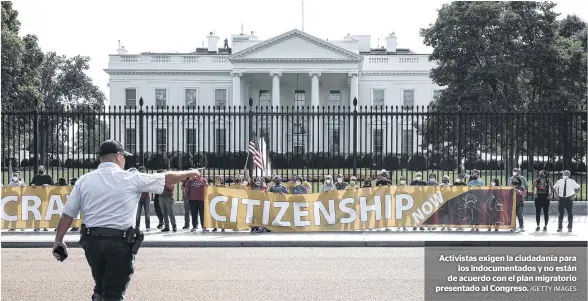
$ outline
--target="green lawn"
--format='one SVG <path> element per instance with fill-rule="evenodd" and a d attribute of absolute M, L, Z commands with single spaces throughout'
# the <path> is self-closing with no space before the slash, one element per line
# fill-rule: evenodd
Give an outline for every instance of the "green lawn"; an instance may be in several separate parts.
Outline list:
<path fill-rule="evenodd" d="M 291 174 L 303 175 L 312 183 L 313 191 L 315 192 L 319 191 L 322 184 L 317 181 L 325 175 L 331 175 L 342 174 L 346 177 L 353 174 L 353 169 L 346 168 L 336 169 L 304 169 L 274 169 L 272 174 L 277 174 L 283 177 L 287 177 Z M 48 167 L 47 171 L 53 178 L 55 182 L 62 176 L 69 182 L 69 178 L 78 177 L 92 170 L 91 169 L 52 167 Z M 486 171 L 481 171 L 481 176 L 486 186 L 494 178 L 498 178 L 502 184 L 505 184 L 507 174 L 510 177 L 510 172 L 505 175 L 505 171 L 488 170 Z M 204 173 L 208 178 L 217 175 L 223 175 L 231 177 L 242 173 L 242 169 L 207 169 Z M 398 183 L 401 176 L 407 176 L 409 183 L 418 171 L 398 170 L 390 172 L 390 177 L 393 183 Z M 582 187 L 578 200 L 588 200 L 586 187 L 587 181 L 586 173 L 572 176 Z M 452 182 L 457 175 L 457 171 L 446 171 L 429 170 L 422 171 L 423 179 L 427 179 L 429 174 L 436 174 L 439 182 L 444 174 L 448 175 Z M 362 168 L 357 170 L 357 176 L 361 178 L 369 177 L 373 179 L 379 170 Z M 33 169 L 28 168 L 21 171 L 21 175 L 24 179 L 25 183 L 29 183 L 35 173 Z M 530 186 L 532 180 L 538 176 L 538 171 L 534 172 L 529 172 L 523 171 L 523 175 L 528 179 Z M 2 171 L 2 184 L 8 184 L 10 175 L 8 171 Z M 182 199 L 182 193 L 178 187 L 176 193 L 177 199 Z M 561 176 L 558 174 L 554 174 L 549 177 L 554 181 Z"/>

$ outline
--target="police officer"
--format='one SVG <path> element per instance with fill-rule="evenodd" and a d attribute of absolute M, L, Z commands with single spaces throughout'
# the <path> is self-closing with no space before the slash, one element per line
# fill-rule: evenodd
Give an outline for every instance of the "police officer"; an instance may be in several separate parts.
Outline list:
<path fill-rule="evenodd" d="M 85 255 L 92 272 L 95 284 L 92 300 L 123 300 L 125 292 L 134 270 L 134 260 L 139 244 L 142 239 L 142 233 L 132 228 L 134 224 L 137 205 L 142 192 L 162 194 L 165 185 L 173 185 L 188 177 L 193 178 L 200 174 L 199 170 L 182 171 L 153 174 L 124 171 L 126 156 L 130 155 L 118 141 L 108 140 L 100 144 L 99 153 L 101 163 L 98 168 L 80 177 L 73 187 L 58 224 L 53 250 L 53 254 L 56 259 L 62 261 L 67 257 L 67 248 L 63 241 L 64 236 L 75 218 L 81 213 L 83 217 L 83 222 L 81 230 L 80 246 L 84 249 Z"/>

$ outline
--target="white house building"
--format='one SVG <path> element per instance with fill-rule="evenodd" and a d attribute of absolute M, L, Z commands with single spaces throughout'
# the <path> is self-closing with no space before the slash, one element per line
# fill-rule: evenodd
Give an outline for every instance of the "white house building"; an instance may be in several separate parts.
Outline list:
<path fill-rule="evenodd" d="M 369 35 L 348 35 L 342 40 L 324 40 L 295 29 L 265 41 L 256 39 L 255 33 L 232 35 L 230 48 L 212 33 L 208 37 L 208 47 L 187 53 L 152 53 L 130 54 L 122 46 L 116 54 L 111 54 L 107 71 L 109 75 L 110 101 L 111 106 L 138 106 L 139 98 L 143 98 L 145 106 L 185 106 L 247 106 L 251 97 L 254 106 L 349 106 L 357 96 L 359 106 L 420 106 L 428 104 L 441 89 L 430 80 L 429 73 L 435 63 L 429 61 L 428 54 L 417 54 L 407 49 L 397 47 L 397 38 L 393 32 L 386 39 L 386 47 L 371 48 Z M 249 129 L 247 123 L 225 120 L 221 117 L 189 117 L 145 120 L 143 151 L 243 151 L 247 149 Z M 295 151 L 350 151 L 349 137 L 353 125 L 350 118 L 294 118 L 282 123 L 269 117 L 265 120 L 256 120 L 254 127 L 270 136 L 272 151 L 284 152 Z M 362 129 L 359 135 L 364 152 L 383 150 L 399 152 L 414 148 L 413 129 L 407 125 L 401 126 L 400 119 L 369 121 L 370 129 Z M 135 116 L 126 116 L 119 120 L 111 120 L 112 136 L 122 141 L 131 149 L 137 149 L 137 121 Z M 386 139 L 398 135 L 403 139 Z"/>

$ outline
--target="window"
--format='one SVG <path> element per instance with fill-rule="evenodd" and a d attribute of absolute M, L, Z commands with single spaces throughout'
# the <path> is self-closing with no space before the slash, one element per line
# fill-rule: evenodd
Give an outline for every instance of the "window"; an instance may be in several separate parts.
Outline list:
<path fill-rule="evenodd" d="M 296 153 L 304 153 L 305 151 L 305 136 L 303 135 L 294 135 L 293 138 L 293 152 Z"/>
<path fill-rule="evenodd" d="M 402 131 L 402 153 L 407 154 L 412 154 L 413 152 L 413 130 L 410 128 L 403 128 Z"/>
<path fill-rule="evenodd" d="M 225 107 L 227 104 L 227 89 L 215 89 L 215 106 L 220 107 Z"/>
<path fill-rule="evenodd" d="M 159 153 L 166 153 L 167 151 L 167 129 L 157 129 L 156 135 L 157 151 Z"/>
<path fill-rule="evenodd" d="M 373 132 L 372 151 L 375 153 L 380 153 L 380 155 L 383 151 L 383 130 L 381 129 L 374 129 Z"/>
<path fill-rule="evenodd" d="M 190 89 L 185 89 L 185 106 L 188 108 L 195 108 L 197 104 L 197 89 L 193 88 L 188 88 Z"/>
<path fill-rule="evenodd" d="M 330 90 L 329 93 L 329 97 L 328 102 L 329 100 L 329 105 L 336 106 L 340 105 L 341 103 L 341 94 L 340 90 Z"/>
<path fill-rule="evenodd" d="M 436 89 L 433 92 L 433 100 L 435 100 L 439 99 L 441 91 L 442 90 Z"/>
<path fill-rule="evenodd" d="M 197 150 L 196 146 L 197 136 L 197 130 L 195 129 L 186 129 L 186 151 L 190 154 L 196 154 Z"/>
<path fill-rule="evenodd" d="M 224 129 L 216 129 L 215 132 L 215 149 L 217 153 L 225 152 L 226 150 L 226 130 Z"/>
<path fill-rule="evenodd" d="M 329 132 L 329 152 L 332 153 L 338 153 L 340 150 L 340 130 L 337 126 L 335 129 L 330 129 Z"/>
<path fill-rule="evenodd" d="M 271 94 L 269 90 L 260 90 L 259 102 L 260 106 L 271 106 Z"/>
<path fill-rule="evenodd" d="M 127 128 L 125 134 L 125 148 L 127 151 L 132 152 L 136 150 L 136 129 L 132 128 Z"/>
<path fill-rule="evenodd" d="M 375 106 L 383 106 L 385 103 L 385 90 L 381 89 L 376 89 L 372 90 L 372 104 Z"/>
<path fill-rule="evenodd" d="M 125 106 L 129 108 L 132 108 L 136 106 L 136 89 L 125 89 Z"/>
<path fill-rule="evenodd" d="M 165 89 L 155 89 L 156 106 L 161 108 L 162 107 L 166 107 L 167 105 L 167 90 Z"/>
<path fill-rule="evenodd" d="M 306 105 L 305 92 L 304 90 L 295 90 L 294 100 L 295 104 L 294 102 L 295 107 L 303 107 Z"/>
<path fill-rule="evenodd" d="M 403 90 L 403 106 L 408 107 L 408 109 L 412 108 L 413 105 L 414 107 L 414 90 Z M 405 109 L 407 109 L 406 107 Z"/>

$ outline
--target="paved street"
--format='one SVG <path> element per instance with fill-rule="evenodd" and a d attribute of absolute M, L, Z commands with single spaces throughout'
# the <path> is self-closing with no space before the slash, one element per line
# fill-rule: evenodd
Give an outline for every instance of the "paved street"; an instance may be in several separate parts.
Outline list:
<path fill-rule="evenodd" d="M 423 261 L 424 252 L 422 248 L 205 248 L 145 248 L 140 250 L 136 265 L 135 275 L 127 292 L 127 300 L 273 300 L 424 300 Z M 54 260 L 49 249 L 2 249 L 2 300 L 89 300 L 92 288 L 91 276 L 81 248 L 70 249 L 70 256 L 63 264 Z"/>

